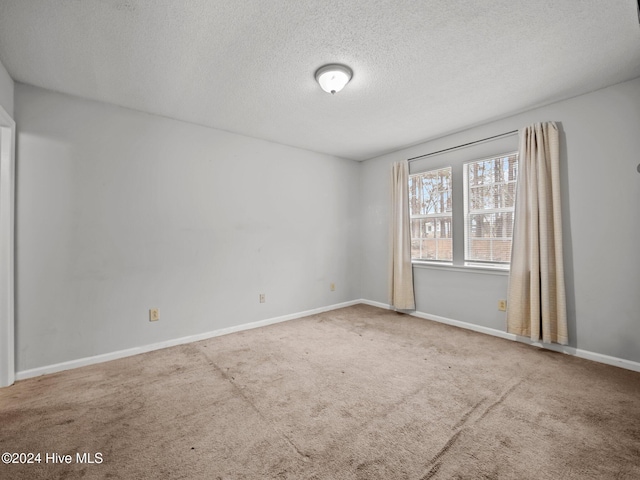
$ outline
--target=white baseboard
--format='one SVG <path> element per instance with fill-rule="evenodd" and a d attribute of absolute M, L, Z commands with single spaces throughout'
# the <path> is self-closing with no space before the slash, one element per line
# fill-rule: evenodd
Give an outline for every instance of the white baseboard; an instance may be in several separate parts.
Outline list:
<path fill-rule="evenodd" d="M 359 299 L 305 311 L 211 331 L 132 348 L 31 369 L 15 373 L 15 379 L 20 380 L 104 362 L 174 346 L 193 342 L 241 331 L 257 328 L 359 304 L 366 304 L 375 307 L 392 310 L 391 305 L 365 299 Z M 495 329 L 435 315 L 419 312 L 410 312 L 412 316 L 478 332 L 570 355 L 634 371 L 640 372 L 640 363 L 576 348 L 554 344 L 544 344 L 532 341 L 528 338 L 519 336 Z"/>
<path fill-rule="evenodd" d="M 81 367 L 113 360 L 148 352 L 178 345 L 194 342 L 241 331 L 248 330 L 329 311 L 362 303 L 358 300 L 350 301 L 300 312 L 221 329 L 164 341 L 142 346 L 78 359 L 37 368 L 16 372 L 15 379 L 19 380 Z"/>
<path fill-rule="evenodd" d="M 358 302 L 360 303 L 380 308 L 391 310 L 393 310 L 393 308 L 388 304 L 383 303 L 369 300 L 365 299 L 362 299 Z"/>
<path fill-rule="evenodd" d="M 640 372 L 640 363 L 629 360 L 623 359 L 572 347 L 555 344 L 549 344 L 533 341 L 529 338 L 482 326 L 435 315 L 415 311 L 408 314 L 416 317 L 466 329 L 526 344 L 533 346 L 590 360 L 638 372 Z M 390 305 L 378 302 L 362 299 L 360 303 L 386 309 L 393 309 Z"/>

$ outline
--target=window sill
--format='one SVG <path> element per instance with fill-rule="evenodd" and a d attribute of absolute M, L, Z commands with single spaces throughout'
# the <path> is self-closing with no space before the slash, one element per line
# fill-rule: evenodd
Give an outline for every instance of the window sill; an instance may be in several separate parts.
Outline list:
<path fill-rule="evenodd" d="M 482 265 L 455 265 L 448 263 L 421 261 L 412 261 L 412 267 L 449 271 L 482 274 L 495 275 L 508 276 L 510 271 L 508 266 L 506 267 L 502 267 Z"/>

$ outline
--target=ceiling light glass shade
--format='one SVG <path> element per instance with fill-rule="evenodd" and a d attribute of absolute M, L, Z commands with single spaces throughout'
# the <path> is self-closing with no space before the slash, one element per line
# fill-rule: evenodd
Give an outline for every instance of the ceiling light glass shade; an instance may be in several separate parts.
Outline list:
<path fill-rule="evenodd" d="M 342 90 L 352 77 L 352 70 L 344 65 L 332 64 L 330 65 L 326 65 L 317 70 L 315 76 L 316 80 L 324 91 L 333 94 Z"/>

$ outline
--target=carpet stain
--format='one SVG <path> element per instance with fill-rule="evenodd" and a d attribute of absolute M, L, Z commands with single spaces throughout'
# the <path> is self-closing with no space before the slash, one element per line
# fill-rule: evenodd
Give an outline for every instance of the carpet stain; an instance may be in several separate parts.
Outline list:
<path fill-rule="evenodd" d="M 428 480 L 432 478 L 437 474 L 440 469 L 442 464 L 440 463 L 436 463 L 426 474 L 419 479 L 420 480 Z"/>
<path fill-rule="evenodd" d="M 462 427 L 468 420 L 473 413 L 477 410 L 478 410 L 481 405 L 486 402 L 487 398 L 483 398 L 474 404 L 469 411 L 464 414 L 457 423 L 453 426 L 453 430 L 456 430 Z"/>
<path fill-rule="evenodd" d="M 520 379 L 515 382 L 503 392 L 497 400 L 488 406 L 486 410 L 481 414 L 477 421 L 480 421 L 494 409 L 503 403 L 506 398 L 521 384 L 523 383 L 524 379 Z"/>
<path fill-rule="evenodd" d="M 201 355 L 206 358 L 207 363 L 230 384 L 237 394 L 240 397 L 256 412 L 262 421 L 269 425 L 272 430 L 290 446 L 299 458 L 306 462 L 310 462 L 310 456 L 301 451 L 299 447 L 285 434 L 279 430 L 276 426 L 261 410 L 255 403 L 235 381 L 235 377 L 230 374 L 219 366 L 216 362 L 211 360 L 205 352 L 200 351 Z"/>
<path fill-rule="evenodd" d="M 434 464 L 444 456 L 454 444 L 458 439 L 462 432 L 462 430 L 459 430 L 450 437 L 446 443 L 436 455 L 432 458 L 428 464 L 429 466 Z"/>
<path fill-rule="evenodd" d="M 274 431 L 282 437 L 293 449 L 296 453 L 303 461 L 308 462 L 311 460 L 310 456 L 301 451 L 298 447 L 288 436 L 281 432 L 276 428 L 274 427 Z"/>
<path fill-rule="evenodd" d="M 430 479 L 436 475 L 440 468 L 439 460 L 447 453 L 456 442 L 464 430 L 480 421 L 492 410 L 504 402 L 505 398 L 517 388 L 521 384 L 523 380 L 519 379 L 503 391 L 497 399 L 489 404 L 485 409 L 480 408 L 486 404 L 488 399 L 486 397 L 476 402 L 460 419 L 454 426 L 453 429 L 455 431 L 436 455 L 429 461 L 427 465 L 431 469 L 419 480 L 425 480 Z M 479 413 L 478 416 L 473 414 Z"/>

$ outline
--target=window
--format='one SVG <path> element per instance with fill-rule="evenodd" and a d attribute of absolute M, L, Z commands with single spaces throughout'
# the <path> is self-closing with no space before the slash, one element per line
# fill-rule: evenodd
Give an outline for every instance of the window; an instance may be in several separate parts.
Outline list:
<path fill-rule="evenodd" d="M 429 171 L 409 176 L 409 193 L 411 228 L 411 252 L 413 260 L 451 261 L 453 257 L 452 234 L 452 200 L 451 167 Z"/>
<path fill-rule="evenodd" d="M 457 266 L 481 266 L 507 268 L 510 262 L 518 163 L 518 153 L 510 153 L 469 161 L 468 153 L 456 152 L 457 159 L 449 157 L 451 165 L 414 173 L 409 176 L 409 202 L 411 226 L 411 259 L 416 262 L 439 262 Z M 424 160 L 421 168 L 428 167 L 428 163 Z"/>
<path fill-rule="evenodd" d="M 517 173 L 517 153 L 471 162 L 464 164 L 465 229 L 464 233 L 465 243 L 465 263 L 477 263 L 510 264 Z"/>

